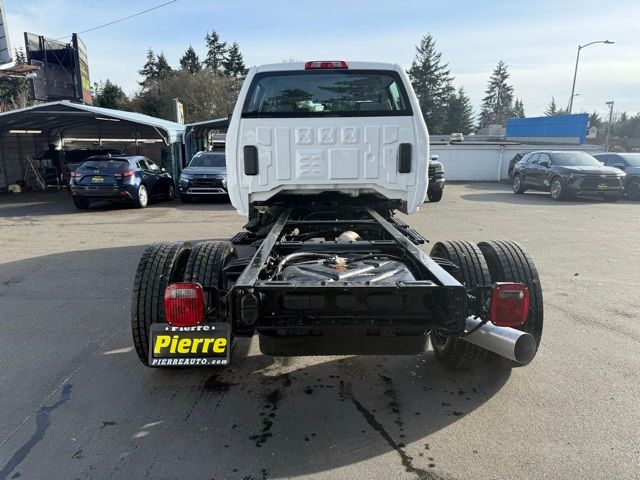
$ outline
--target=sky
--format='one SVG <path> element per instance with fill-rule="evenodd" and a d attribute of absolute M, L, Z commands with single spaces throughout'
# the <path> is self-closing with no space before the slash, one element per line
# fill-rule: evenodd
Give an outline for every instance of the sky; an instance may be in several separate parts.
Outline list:
<path fill-rule="evenodd" d="M 214 28 L 225 41 L 239 43 L 246 65 L 280 62 L 284 59 L 309 60 L 327 59 L 379 61 L 397 63 L 408 69 L 415 55 L 415 46 L 426 33 L 433 35 L 444 62 L 448 63 L 456 86 L 463 86 L 471 98 L 477 115 L 489 75 L 500 59 L 507 63 L 516 97 L 522 98 L 527 116 L 542 115 L 553 96 L 559 106 L 566 106 L 569 100 L 578 45 L 605 39 L 616 41 L 614 45 L 595 44 L 582 50 L 577 80 L 574 112 L 607 112 L 606 101 L 615 100 L 615 111 L 640 112 L 640 0 L 579 1 L 515 0 L 456 1 L 404 0 L 320 0 L 179 0 L 167 6 L 111 26 L 81 35 L 88 49 L 91 82 L 110 79 L 131 95 L 138 87 L 138 71 L 144 63 L 148 47 L 164 52 L 174 68 L 188 46 L 192 45 L 201 58 L 205 55 L 204 35 Z M 55 38 L 88 29 L 158 5 L 168 0 L 4 0 L 11 42 L 14 48 L 24 46 L 23 32 L 27 31 Z"/>

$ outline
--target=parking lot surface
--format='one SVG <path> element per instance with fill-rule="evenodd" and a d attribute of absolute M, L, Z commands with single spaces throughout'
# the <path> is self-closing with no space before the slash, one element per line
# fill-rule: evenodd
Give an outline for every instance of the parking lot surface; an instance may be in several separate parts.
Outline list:
<path fill-rule="evenodd" d="M 536 262 L 544 288 L 545 328 L 539 353 L 531 365 L 508 372 L 493 363 L 462 374 L 442 369 L 429 351 L 420 356 L 272 358 L 261 355 L 255 342 L 241 342 L 228 369 L 154 370 L 141 366 L 132 347 L 129 314 L 132 281 L 142 250 L 150 241 L 227 239 L 241 228 L 244 219 L 227 203 L 157 203 L 144 210 L 105 206 L 77 212 L 66 193 L 25 194 L 0 197 L 0 347 L 3 363 L 0 373 L 0 479 L 143 479 L 247 479 L 302 478 L 325 479 L 579 479 L 638 479 L 640 468 L 640 204 L 624 200 L 614 204 L 587 198 L 554 203 L 546 194 L 513 195 L 506 185 L 482 184 L 448 185 L 442 203 L 429 204 L 405 220 L 432 241 L 463 238 L 469 240 L 512 239 L 524 244 Z"/>

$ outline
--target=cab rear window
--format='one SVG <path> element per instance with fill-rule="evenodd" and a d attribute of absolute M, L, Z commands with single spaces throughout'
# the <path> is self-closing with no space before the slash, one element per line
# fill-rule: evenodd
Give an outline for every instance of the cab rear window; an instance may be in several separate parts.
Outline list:
<path fill-rule="evenodd" d="M 400 76 L 394 71 L 373 71 L 353 70 L 335 71 L 302 71 L 266 72 L 255 76 L 250 87 L 244 106 L 242 116 L 246 118 L 354 116 L 378 116 L 411 115 L 412 111 Z"/>

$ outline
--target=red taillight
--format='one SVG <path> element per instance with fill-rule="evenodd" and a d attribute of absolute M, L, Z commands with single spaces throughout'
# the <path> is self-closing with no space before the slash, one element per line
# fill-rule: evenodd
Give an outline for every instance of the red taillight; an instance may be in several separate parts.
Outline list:
<path fill-rule="evenodd" d="M 168 323 L 173 326 L 178 327 L 195 326 L 201 323 L 204 317 L 204 297 L 202 287 L 196 283 L 175 283 L 168 286 L 166 290 L 164 299 L 165 315 Z"/>
<path fill-rule="evenodd" d="M 310 61 L 305 63 L 305 69 L 348 69 L 348 65 L 346 61 L 328 61 Z"/>
<path fill-rule="evenodd" d="M 135 175 L 135 171 L 133 170 L 127 170 L 122 172 L 114 174 L 114 177 L 117 178 L 124 178 L 131 177 Z"/>
<path fill-rule="evenodd" d="M 512 327 L 520 327 L 526 322 L 529 310 L 530 300 L 530 296 L 529 291 L 526 285 L 519 283 L 514 283 L 500 282 L 493 285 L 490 307 L 490 319 L 493 324 L 497 326 Z"/>

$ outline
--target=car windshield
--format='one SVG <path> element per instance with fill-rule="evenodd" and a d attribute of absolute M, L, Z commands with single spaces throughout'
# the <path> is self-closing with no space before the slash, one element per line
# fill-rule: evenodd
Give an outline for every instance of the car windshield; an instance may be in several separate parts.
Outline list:
<path fill-rule="evenodd" d="M 370 116 L 410 115 L 411 111 L 403 85 L 397 73 L 392 71 L 334 71 L 306 71 L 270 72 L 256 75 L 251 87 L 245 103 L 242 116 L 249 118 L 276 117 Z"/>
<path fill-rule="evenodd" d="M 621 155 L 628 164 L 633 167 L 640 167 L 640 154 L 625 154 Z"/>
<path fill-rule="evenodd" d="M 590 155 L 586 153 L 582 152 L 558 152 L 553 154 L 553 164 L 561 166 L 594 166 L 601 167 L 602 165 L 600 162 Z"/>
<path fill-rule="evenodd" d="M 203 167 L 224 168 L 226 167 L 225 154 L 221 153 L 204 153 L 200 152 L 194 156 L 189 164 L 189 167 Z"/>
<path fill-rule="evenodd" d="M 84 168 L 104 170 L 109 170 L 118 171 L 123 170 L 129 167 L 129 162 L 125 159 L 110 159 L 99 159 L 88 160 L 82 163 L 79 168 Z"/>

